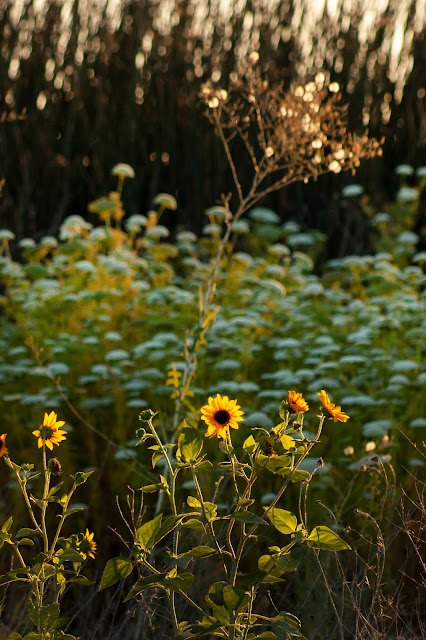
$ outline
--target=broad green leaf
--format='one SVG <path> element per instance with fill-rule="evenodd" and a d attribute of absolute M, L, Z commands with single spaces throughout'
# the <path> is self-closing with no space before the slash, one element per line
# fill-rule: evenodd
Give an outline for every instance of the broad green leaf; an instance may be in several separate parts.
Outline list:
<path fill-rule="evenodd" d="M 154 540 L 154 545 L 158 542 L 174 529 L 185 516 L 184 514 L 175 516 L 171 516 L 165 520 L 155 535 Z"/>
<path fill-rule="evenodd" d="M 99 590 L 105 589 L 128 576 L 133 571 L 133 564 L 131 560 L 121 557 L 117 557 L 109 560 L 106 565 L 100 582 Z"/>
<path fill-rule="evenodd" d="M 82 586 L 91 586 L 93 583 L 93 581 L 89 579 L 82 575 L 79 575 L 74 578 L 71 579 L 71 582 L 75 583 Z"/>
<path fill-rule="evenodd" d="M 256 515 L 248 511 L 243 510 L 239 510 L 230 515 L 231 518 L 243 523 L 262 525 L 268 524 L 263 519 Z"/>
<path fill-rule="evenodd" d="M 152 468 L 154 468 L 157 462 L 163 457 L 163 453 L 160 451 L 155 451 L 152 456 Z"/>
<path fill-rule="evenodd" d="M 26 537 L 34 535 L 38 535 L 38 531 L 34 529 L 26 528 L 21 528 L 17 533 L 15 537 L 18 539 L 22 537 Z"/>
<path fill-rule="evenodd" d="M 29 546 L 34 546 L 34 541 L 28 538 L 24 538 L 20 539 L 18 544 L 20 545 Z"/>
<path fill-rule="evenodd" d="M 233 612 L 233 611 L 237 612 L 246 608 L 250 600 L 249 595 L 243 590 L 239 588 L 233 587 L 228 585 L 224 587 L 223 592 L 223 597 L 224 605 L 228 611 Z"/>
<path fill-rule="evenodd" d="M 62 559 L 62 560 L 66 560 L 76 562 L 80 562 L 82 561 L 82 557 L 79 552 L 73 549 L 69 548 L 65 548 L 56 552 L 56 555 Z"/>
<path fill-rule="evenodd" d="M 274 633 L 270 631 L 265 631 L 267 632 L 264 632 L 259 635 L 255 636 L 255 640 L 278 640 L 278 638 Z"/>
<path fill-rule="evenodd" d="M 13 632 L 8 636 L 7 640 L 22 640 L 22 636 L 18 633 L 17 632 Z"/>
<path fill-rule="evenodd" d="M 282 469 L 279 473 L 282 477 L 286 477 L 291 474 L 291 478 L 290 479 L 292 483 L 303 481 L 309 478 L 310 475 L 308 471 L 300 469 L 296 469 L 292 473 L 290 469 Z"/>
<path fill-rule="evenodd" d="M 275 474 L 281 475 L 288 474 L 289 468 L 291 461 L 291 457 L 287 455 L 283 455 L 270 457 L 262 454 L 258 456 L 258 462 L 260 466 L 265 468 Z"/>
<path fill-rule="evenodd" d="M 300 563 L 300 561 L 291 557 L 290 553 L 282 554 L 264 555 L 259 558 L 258 565 L 259 570 L 271 575 L 278 577 L 287 572 L 295 571 Z"/>
<path fill-rule="evenodd" d="M 182 591 L 186 594 L 192 583 L 194 576 L 190 573 L 182 573 L 182 574 L 171 576 L 166 576 L 165 581 L 165 586 L 176 592 Z"/>
<path fill-rule="evenodd" d="M 273 508 L 267 514 L 271 522 L 275 527 L 279 531 L 284 534 L 288 534 L 292 533 L 296 530 L 297 524 L 297 518 L 289 511 L 277 508 Z"/>
<path fill-rule="evenodd" d="M 341 550 L 351 550 L 350 545 L 340 538 L 337 533 L 325 526 L 319 526 L 314 528 L 309 537 L 305 540 L 307 545 L 315 549 L 319 549 L 336 551 Z"/>
<path fill-rule="evenodd" d="M 12 516 L 8 518 L 8 519 L 3 525 L 1 529 L 1 531 L 7 533 L 9 530 L 13 522 L 13 518 Z"/>
<path fill-rule="evenodd" d="M 51 627 L 53 630 L 57 630 L 61 629 L 68 620 L 70 618 L 60 617 L 55 622 Z M 62 634 L 58 637 L 62 639 L 63 638 Z"/>
<path fill-rule="evenodd" d="M 152 520 L 142 525 L 137 531 L 136 537 L 141 546 L 143 550 L 149 550 L 153 545 L 157 534 L 161 526 L 162 520 L 162 514 L 160 514 Z"/>
<path fill-rule="evenodd" d="M 202 558 L 207 557 L 216 553 L 216 550 L 208 546 L 197 546 L 187 552 L 190 556 L 198 558 Z"/>
<path fill-rule="evenodd" d="M 211 521 L 215 519 L 217 515 L 217 506 L 214 504 L 210 502 L 204 502 L 203 505 L 203 514 L 207 521 Z"/>
<path fill-rule="evenodd" d="M 295 447 L 295 439 L 288 435 L 282 435 L 280 439 L 282 445 L 285 451 L 286 450 L 287 451 Z"/>
<path fill-rule="evenodd" d="M 197 471 L 198 472 L 208 471 L 213 467 L 212 463 L 208 460 L 204 460 L 197 462 L 194 466 L 194 467 Z"/>
<path fill-rule="evenodd" d="M 199 520 L 194 518 L 191 518 L 181 524 L 182 528 L 187 528 L 201 533 L 205 533 L 205 531 L 203 523 Z"/>
<path fill-rule="evenodd" d="M 187 503 L 191 508 L 200 509 L 201 509 L 201 504 L 198 499 L 194 498 L 196 497 L 188 496 L 187 499 Z"/>
<path fill-rule="evenodd" d="M 47 626 L 51 626 L 57 619 L 59 615 L 59 605 L 56 603 L 52 603 L 50 604 L 39 608 L 33 607 L 30 613 L 30 617 L 32 622 L 38 627 Z"/>
<path fill-rule="evenodd" d="M 125 602 L 137 595 L 147 588 L 151 587 L 155 585 L 164 586 L 164 583 L 166 576 L 165 574 L 153 574 L 155 575 L 146 576 L 139 579 L 132 588 L 124 600 Z"/>
<path fill-rule="evenodd" d="M 63 484 L 63 482 L 59 482 L 59 483 L 53 486 L 50 490 L 47 497 L 49 498 L 55 495 L 58 490 L 60 489 Z"/>
<path fill-rule="evenodd" d="M 181 454 L 186 462 L 195 462 L 202 449 L 203 441 L 198 431 L 190 427 L 184 427 L 178 440 L 178 447 Z"/>
<path fill-rule="evenodd" d="M 253 454 L 258 446 L 253 436 L 251 435 L 244 441 L 243 446 L 243 450 L 250 454 Z"/>

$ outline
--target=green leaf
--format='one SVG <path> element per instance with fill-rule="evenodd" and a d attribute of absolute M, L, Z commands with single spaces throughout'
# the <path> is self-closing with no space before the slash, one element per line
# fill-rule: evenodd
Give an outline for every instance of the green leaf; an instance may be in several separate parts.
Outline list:
<path fill-rule="evenodd" d="M 13 632 L 8 636 L 7 640 L 22 640 L 22 636 L 18 633 L 17 632 Z"/>
<path fill-rule="evenodd" d="M 198 473 L 199 472 L 208 471 L 213 467 L 212 463 L 208 460 L 203 460 L 199 462 L 198 462 L 194 465 L 194 469 L 196 469 Z"/>
<path fill-rule="evenodd" d="M 165 586 L 176 592 L 182 591 L 186 594 L 192 583 L 194 576 L 190 573 L 183 573 L 178 575 L 172 576 L 168 575 L 165 579 Z"/>
<path fill-rule="evenodd" d="M 63 514 L 63 515 L 67 517 L 75 513 L 83 511 L 85 509 L 82 507 L 70 507 L 65 510 Z"/>
<path fill-rule="evenodd" d="M 63 482 L 59 482 L 59 483 L 55 485 L 52 487 L 51 488 L 48 494 L 47 498 L 49 498 L 55 495 L 58 490 L 60 489 L 63 484 Z"/>
<path fill-rule="evenodd" d="M 259 558 L 258 565 L 259 570 L 271 575 L 278 577 L 287 572 L 295 571 L 300 563 L 300 561 L 291 557 L 290 553 L 286 553 L 284 554 L 264 555 Z"/>
<path fill-rule="evenodd" d="M 52 624 L 51 629 L 56 630 L 57 630 L 61 629 L 68 620 L 70 618 L 61 617 L 59 618 L 57 618 L 57 619 L 53 625 Z M 62 634 L 57 637 L 62 640 L 63 636 Z"/>
<path fill-rule="evenodd" d="M 203 515 L 208 522 L 212 521 L 216 518 L 217 514 L 217 506 L 214 504 L 210 502 L 204 502 L 203 505 Z"/>
<path fill-rule="evenodd" d="M 288 410 L 288 406 L 286 401 L 284 400 L 283 400 L 280 405 L 279 414 L 282 420 L 285 420 L 286 418 L 286 414 Z"/>
<path fill-rule="evenodd" d="M 89 477 L 94 473 L 93 469 L 92 471 L 86 472 L 77 472 L 74 477 L 74 482 L 75 486 L 78 486 L 86 482 Z"/>
<path fill-rule="evenodd" d="M 89 579 L 82 575 L 79 575 L 74 578 L 71 579 L 71 582 L 83 586 L 91 586 L 93 583 L 93 581 Z"/>
<path fill-rule="evenodd" d="M 137 531 L 136 537 L 141 546 L 143 550 L 149 550 L 153 545 L 157 534 L 161 526 L 162 518 L 162 514 L 160 514 L 150 521 L 142 525 Z"/>
<path fill-rule="evenodd" d="M 253 436 L 251 435 L 244 441 L 243 446 L 243 450 L 250 454 L 253 454 L 258 446 Z"/>
<path fill-rule="evenodd" d="M 6 584 L 14 581 L 18 580 L 16 572 L 12 572 L 14 571 L 8 573 L 1 576 L 0 577 L 0 585 Z"/>
<path fill-rule="evenodd" d="M 152 456 L 152 468 L 154 468 L 157 462 L 163 457 L 163 453 L 160 451 L 155 451 Z"/>
<path fill-rule="evenodd" d="M 181 520 L 187 516 L 183 514 L 175 516 L 171 516 L 167 518 L 158 530 L 154 538 L 154 544 L 158 543 L 158 542 L 174 529 L 176 528 Z"/>
<path fill-rule="evenodd" d="M 205 531 L 203 523 L 199 520 L 195 518 L 191 518 L 181 524 L 182 528 L 187 528 L 201 533 L 205 533 Z"/>
<path fill-rule="evenodd" d="M 295 447 L 295 440 L 291 436 L 284 434 L 283 434 L 280 439 L 282 445 L 285 451 L 286 450 L 287 451 Z"/>
<path fill-rule="evenodd" d="M 155 575 L 146 576 L 139 579 L 132 588 L 124 600 L 125 602 L 134 597 L 140 593 L 147 588 L 151 587 L 155 585 L 164 586 L 164 583 L 166 576 L 165 574 L 153 574 Z"/>
<path fill-rule="evenodd" d="M 100 582 L 99 591 L 106 588 L 127 577 L 133 571 L 133 564 L 131 560 L 120 557 L 116 557 L 109 560 L 106 565 Z"/>
<path fill-rule="evenodd" d="M 38 531 L 34 529 L 26 528 L 21 528 L 17 533 L 15 537 L 18 539 L 22 537 L 26 537 L 34 535 L 38 535 Z"/>
<path fill-rule="evenodd" d="M 29 546 L 34 546 L 34 541 L 28 538 L 24 538 L 20 539 L 18 544 L 20 545 Z"/>
<path fill-rule="evenodd" d="M 240 522 L 244 523 L 260 525 L 268 524 L 263 519 L 256 515 L 251 512 L 243 510 L 239 510 L 234 512 L 230 517 Z"/>
<path fill-rule="evenodd" d="M 351 550 L 350 545 L 340 538 L 337 533 L 325 526 L 319 526 L 314 528 L 310 535 L 305 541 L 307 545 L 315 549 L 319 549 L 336 551 L 341 550 Z"/>
<path fill-rule="evenodd" d="M 34 632 L 30 632 L 24 636 L 23 639 L 24 640 L 41 640 L 41 636 L 38 633 Z"/>
<path fill-rule="evenodd" d="M 223 592 L 223 597 L 224 605 L 228 611 L 233 612 L 237 612 L 242 610 L 246 608 L 250 600 L 249 595 L 243 590 L 239 588 L 233 587 L 228 585 L 224 587 Z"/>
<path fill-rule="evenodd" d="M 237 506 L 240 507 L 249 506 L 255 502 L 255 500 L 254 499 L 244 498 L 240 498 L 238 501 Z"/>
<path fill-rule="evenodd" d="M 62 560 L 66 560 L 76 562 L 80 562 L 82 561 L 82 557 L 79 552 L 73 549 L 69 548 L 65 548 L 56 552 L 56 555 L 62 559 Z"/>
<path fill-rule="evenodd" d="M 38 608 L 34 606 L 30 612 L 30 618 L 33 623 L 38 627 L 46 626 L 48 627 L 52 625 L 57 619 L 59 615 L 59 605 L 56 603 L 51 603 L 51 604 Z"/>
<path fill-rule="evenodd" d="M 187 499 L 187 503 L 191 508 L 200 509 L 201 509 L 201 504 L 198 499 L 194 498 L 196 497 L 188 496 Z"/>
<path fill-rule="evenodd" d="M 201 451 L 203 444 L 202 438 L 197 430 L 190 427 L 184 427 L 178 440 L 178 447 L 181 454 L 186 462 L 195 462 Z"/>
<path fill-rule="evenodd" d="M 261 633 L 262 634 L 256 636 L 256 640 L 278 640 L 278 638 L 274 633 L 270 631 L 268 631 Z"/>
<path fill-rule="evenodd" d="M 260 454 L 257 459 L 260 466 L 265 468 L 275 474 L 284 475 L 289 473 L 289 466 L 291 462 L 291 457 L 287 455 L 283 455 L 270 457 Z"/>
<path fill-rule="evenodd" d="M 190 556 L 197 558 L 202 558 L 207 557 L 216 553 L 216 550 L 208 546 L 197 546 L 187 552 Z"/>
<path fill-rule="evenodd" d="M 297 524 L 297 518 L 289 511 L 277 508 L 274 508 L 269 511 L 267 515 L 271 522 L 277 530 L 284 534 L 288 534 L 292 533 L 296 530 Z"/>
<path fill-rule="evenodd" d="M 146 485 L 141 488 L 142 492 L 147 493 L 153 493 L 157 491 L 162 491 L 160 483 L 157 483 L 155 484 Z"/>
<path fill-rule="evenodd" d="M 8 518 L 8 519 L 3 525 L 1 529 L 1 531 L 7 533 L 9 530 L 13 522 L 13 518 L 12 516 Z"/>
<path fill-rule="evenodd" d="M 294 483 L 297 482 L 303 481 L 309 478 L 310 475 L 308 471 L 300 469 L 297 469 L 292 472 L 290 468 L 284 468 L 278 472 L 282 477 L 286 477 L 289 475 L 291 475 L 290 481 Z"/>

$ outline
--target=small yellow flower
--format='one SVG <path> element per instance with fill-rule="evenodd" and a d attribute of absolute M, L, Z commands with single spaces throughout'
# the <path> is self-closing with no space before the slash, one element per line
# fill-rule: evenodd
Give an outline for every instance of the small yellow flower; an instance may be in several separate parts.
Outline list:
<path fill-rule="evenodd" d="M 208 404 L 201 408 L 202 415 L 201 419 L 205 421 L 208 428 L 205 436 L 210 437 L 216 436 L 219 438 L 226 438 L 229 427 L 238 429 L 238 422 L 243 420 L 242 416 L 244 412 L 242 412 L 236 400 L 229 400 L 228 396 L 221 397 L 218 393 L 216 398 L 209 397 Z"/>
<path fill-rule="evenodd" d="M 339 421 L 346 422 L 350 417 L 342 411 L 340 406 L 337 406 L 331 402 L 327 394 L 323 389 L 318 395 L 323 406 L 329 414 L 331 419 L 335 422 Z"/>
<path fill-rule="evenodd" d="M 8 450 L 5 445 L 5 441 L 7 434 L 5 433 L 1 435 L 0 436 L 0 458 L 8 454 Z"/>
<path fill-rule="evenodd" d="M 88 529 L 87 529 L 81 540 L 77 544 L 77 550 L 85 561 L 88 556 L 94 559 L 94 554 L 96 551 L 96 542 L 93 540 L 94 536 L 94 532 L 90 533 Z"/>
<path fill-rule="evenodd" d="M 62 426 L 66 423 L 63 421 L 57 421 L 57 414 L 52 411 L 49 415 L 45 412 L 43 423 L 38 429 L 32 432 L 38 439 L 38 449 L 45 445 L 51 450 L 53 450 L 53 444 L 59 445 L 66 437 L 67 432 L 58 428 Z"/>
<path fill-rule="evenodd" d="M 288 403 L 291 410 L 296 413 L 303 413 L 309 410 L 309 406 L 303 397 L 302 394 L 295 391 L 288 391 Z"/>

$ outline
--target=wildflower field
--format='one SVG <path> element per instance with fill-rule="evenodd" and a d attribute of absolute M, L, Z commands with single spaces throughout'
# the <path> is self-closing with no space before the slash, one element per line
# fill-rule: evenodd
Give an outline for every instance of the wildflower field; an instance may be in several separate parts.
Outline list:
<path fill-rule="evenodd" d="M 418 250 L 426 229 L 418 222 L 426 191 L 426 167 L 398 166 L 399 191 L 385 211 L 376 211 L 358 183 L 347 186 L 341 197 L 356 204 L 368 220 L 371 254 L 323 260 L 326 235 L 282 217 L 263 203 L 265 196 L 294 182 L 311 180 L 326 172 L 355 171 L 361 161 L 380 155 L 380 142 L 348 133 L 338 85 L 319 73 L 313 82 L 286 91 L 264 84 L 253 55 L 234 85 L 225 90 L 206 83 L 199 98 L 222 143 L 236 189 L 207 210 L 200 236 L 179 225 L 179 200 L 160 192 L 142 213 L 125 212 L 122 199 L 126 184 L 137 178 L 132 167 L 121 162 L 112 168 L 111 191 L 88 204 L 89 216 L 75 214 L 64 219 L 58 237 L 16 240 L 8 229 L 0 229 L 1 335 L 0 341 L 1 475 L 0 637 L 15 640 L 142 638 L 223 638 L 234 640 L 422 638 L 426 628 L 424 613 L 425 564 L 422 552 L 426 523 L 424 500 L 425 428 L 425 252 Z M 238 175 L 238 156 L 245 152 L 252 162 L 252 186 L 245 194 Z"/>

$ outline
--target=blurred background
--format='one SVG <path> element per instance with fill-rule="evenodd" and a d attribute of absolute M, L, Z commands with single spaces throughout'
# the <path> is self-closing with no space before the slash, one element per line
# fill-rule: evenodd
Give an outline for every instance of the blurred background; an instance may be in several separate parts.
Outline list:
<path fill-rule="evenodd" d="M 0 206 L 1 227 L 11 229 L 18 238 L 56 234 L 65 217 L 74 214 L 86 215 L 88 202 L 116 187 L 109 170 L 119 161 L 133 165 L 137 178 L 126 185 L 124 200 L 128 214 L 147 212 L 156 193 L 169 192 L 178 199 L 176 224 L 198 231 L 203 223 L 203 211 L 233 186 L 221 147 L 203 113 L 197 97 L 201 83 L 209 78 L 225 87 L 239 60 L 255 49 L 260 55 L 260 63 L 273 82 L 288 84 L 295 80 L 311 78 L 321 68 L 342 87 L 343 101 L 349 104 L 349 127 L 358 133 L 368 127 L 370 135 L 385 139 L 383 157 L 364 162 L 355 179 L 349 173 L 321 177 L 316 184 L 294 185 L 273 195 L 265 204 L 275 209 L 283 220 L 296 220 L 305 228 L 328 229 L 333 212 L 346 212 L 360 226 L 367 224 L 362 208 L 342 197 L 344 187 L 355 182 L 361 184 L 377 211 L 393 198 L 399 186 L 394 167 L 406 162 L 416 169 L 425 164 L 426 0 L 269 0 L 0 0 L 0 178 L 5 179 Z M 329 255 L 368 252 L 368 234 L 360 234 L 354 245 L 349 234 L 344 246 L 331 242 Z M 416 175 L 404 177 L 406 185 L 415 185 Z M 25 119 L 15 119 L 25 110 Z"/>

